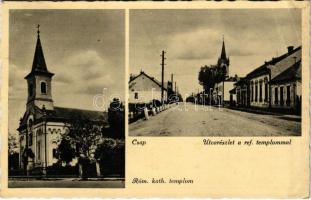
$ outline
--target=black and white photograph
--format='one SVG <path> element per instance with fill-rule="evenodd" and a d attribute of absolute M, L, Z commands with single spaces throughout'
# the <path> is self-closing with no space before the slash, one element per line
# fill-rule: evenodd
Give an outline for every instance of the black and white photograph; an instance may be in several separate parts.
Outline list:
<path fill-rule="evenodd" d="M 129 57 L 128 110 L 129 136 L 285 136 L 301 136 L 302 74 L 302 15 L 300 9 L 264 9 L 152 9 L 130 10 Z"/>
<path fill-rule="evenodd" d="M 8 162 L 8 188 L 125 188 L 125 111 L 124 107 L 125 87 L 125 11 L 120 9 L 96 10 L 79 9 L 75 10 L 65 9 L 11 9 L 9 13 L 9 85 Z"/>

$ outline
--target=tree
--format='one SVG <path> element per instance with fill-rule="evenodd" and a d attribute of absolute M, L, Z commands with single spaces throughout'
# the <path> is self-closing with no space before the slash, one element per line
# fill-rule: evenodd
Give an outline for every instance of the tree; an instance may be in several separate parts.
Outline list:
<path fill-rule="evenodd" d="M 19 152 L 18 154 L 19 149 L 17 139 L 15 135 L 9 134 L 8 141 L 8 162 L 9 168 L 10 170 L 17 169 L 19 165 Z"/>
<path fill-rule="evenodd" d="M 201 66 L 198 77 L 199 83 L 203 86 L 206 93 L 209 93 L 210 89 L 210 88 L 214 88 L 215 83 L 217 83 L 223 81 L 225 78 L 226 71 L 221 67 L 215 66 L 208 66 L 206 65 L 202 67 Z"/>
<path fill-rule="evenodd" d="M 215 81 L 215 76 L 213 71 L 212 68 L 205 65 L 206 66 L 201 67 L 199 73 L 198 77 L 199 83 L 203 86 L 205 91 L 209 91 L 209 89 L 214 87 Z"/>
<path fill-rule="evenodd" d="M 114 98 L 110 105 L 110 106 L 108 109 L 108 114 L 109 130 L 105 132 L 110 132 L 113 134 L 108 134 L 107 136 L 115 138 L 124 138 L 125 130 L 125 117 L 124 106 L 120 100 L 116 98 Z M 106 131 L 104 130 L 103 130 L 104 132 Z"/>
<path fill-rule="evenodd" d="M 104 138 L 98 146 L 95 152 L 95 157 L 100 164 L 101 168 L 101 174 L 106 175 L 110 173 L 111 174 L 119 174 L 120 176 L 124 176 L 125 166 L 125 144 L 124 139 L 123 139 Z"/>
<path fill-rule="evenodd" d="M 100 128 L 102 124 L 95 125 L 94 122 L 90 121 L 89 119 L 85 119 L 78 117 L 69 124 L 68 127 L 69 131 L 63 135 L 63 139 L 64 138 L 71 141 L 71 143 L 75 145 L 76 155 L 79 157 L 91 158 L 91 155 L 98 142 L 101 138 L 101 132 Z"/>
<path fill-rule="evenodd" d="M 67 124 L 68 131 L 62 136 L 62 140 L 68 140 L 71 145 L 75 146 L 75 155 L 78 159 L 79 168 L 80 175 L 83 179 L 90 175 L 89 172 L 93 171 L 88 169 L 92 168 L 90 164 L 95 163 L 94 153 L 97 145 L 102 137 L 101 127 L 104 123 L 96 123 L 88 119 L 80 117 L 76 117 L 76 118 Z M 70 149 L 67 149 L 69 144 L 66 142 L 64 142 L 64 150 L 63 154 L 64 158 L 69 162 L 71 155 Z"/>
<path fill-rule="evenodd" d="M 67 166 L 69 162 L 70 163 L 75 156 L 75 149 L 73 148 L 71 143 L 69 139 L 67 138 L 62 138 L 62 139 L 58 147 L 57 151 L 59 159 L 59 161 L 62 161 L 66 163 Z"/>
<path fill-rule="evenodd" d="M 8 151 L 9 155 L 11 155 L 15 153 L 18 153 L 18 144 L 17 139 L 15 135 L 9 134 L 8 141 Z"/>

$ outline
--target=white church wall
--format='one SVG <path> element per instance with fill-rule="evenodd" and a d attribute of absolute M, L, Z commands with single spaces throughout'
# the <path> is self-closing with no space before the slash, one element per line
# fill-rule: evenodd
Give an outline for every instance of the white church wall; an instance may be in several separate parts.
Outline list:
<path fill-rule="evenodd" d="M 55 151 L 58 147 L 59 143 L 60 144 L 62 137 L 63 134 L 66 133 L 67 128 L 66 128 L 64 123 L 60 122 L 48 122 L 47 127 L 47 131 L 48 135 L 47 140 L 47 150 L 48 148 L 47 155 L 47 165 L 50 166 L 57 162 L 58 160 L 57 158 L 53 156 L 53 151 Z"/>

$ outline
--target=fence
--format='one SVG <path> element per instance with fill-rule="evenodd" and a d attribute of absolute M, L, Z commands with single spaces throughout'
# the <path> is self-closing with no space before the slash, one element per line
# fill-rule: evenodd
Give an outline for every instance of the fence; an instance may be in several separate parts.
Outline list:
<path fill-rule="evenodd" d="M 140 119 L 149 119 L 150 116 L 154 116 L 159 113 L 175 105 L 175 103 L 169 104 L 163 104 L 156 102 L 157 103 L 151 102 L 153 103 L 144 104 L 146 103 L 129 103 L 129 112 L 128 117 L 129 123 L 132 123 Z"/>

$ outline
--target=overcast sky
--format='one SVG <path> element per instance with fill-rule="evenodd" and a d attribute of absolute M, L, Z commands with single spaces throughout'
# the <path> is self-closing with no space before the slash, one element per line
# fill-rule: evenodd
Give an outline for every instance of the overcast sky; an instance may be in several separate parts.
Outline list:
<path fill-rule="evenodd" d="M 37 24 L 40 24 L 41 37 L 41 41 L 48 69 L 50 72 L 55 73 L 52 83 L 52 96 L 54 101 L 54 105 L 64 107 L 87 109 L 95 110 L 96 109 L 93 105 L 93 96 L 102 93 L 103 88 L 107 88 L 108 94 L 113 96 L 117 95 L 124 101 L 125 53 L 125 37 L 124 10 L 11 10 L 9 20 L 10 24 L 9 43 L 9 132 L 16 132 L 19 122 L 19 118 L 22 117 L 26 107 L 27 93 L 27 84 L 24 78 L 31 70 L 37 36 L 36 29 Z"/>
<path fill-rule="evenodd" d="M 240 9 L 204 10 L 199 9 L 197 10 L 130 10 L 130 73 L 138 74 L 141 69 L 151 76 L 155 76 L 159 80 L 161 80 L 160 54 L 162 50 L 166 50 L 167 64 L 165 70 L 165 77 L 166 81 L 170 78 L 170 74 L 173 73 L 179 89 L 183 96 L 202 88 L 198 83 L 198 73 L 201 66 L 206 65 L 216 64 L 221 52 L 222 38 L 224 34 L 227 56 L 231 57 L 229 71 L 232 76 L 236 74 L 243 77 L 253 69 L 259 66 L 274 56 L 281 55 L 287 51 L 287 46 L 293 45 L 296 46 L 301 45 L 301 14 L 299 9 Z"/>

